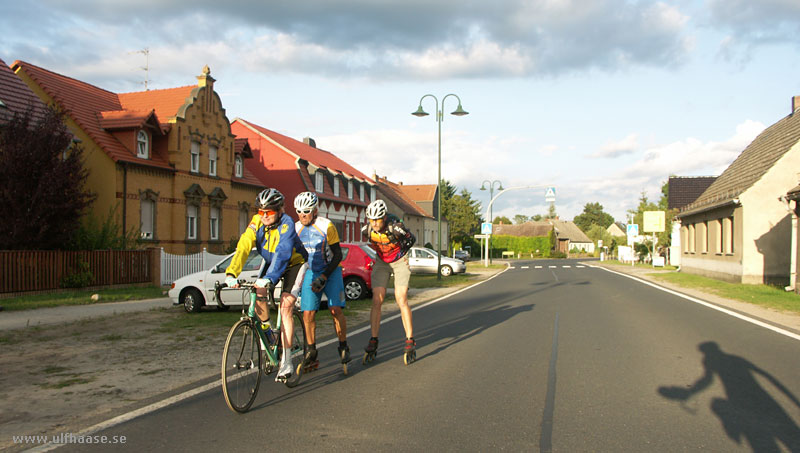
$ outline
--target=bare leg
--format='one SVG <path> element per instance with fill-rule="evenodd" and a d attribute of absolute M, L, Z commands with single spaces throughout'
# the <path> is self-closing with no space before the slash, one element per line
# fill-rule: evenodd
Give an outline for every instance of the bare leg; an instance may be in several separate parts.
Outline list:
<path fill-rule="evenodd" d="M 370 316 L 372 337 L 378 337 L 380 328 L 381 308 L 383 302 L 386 294 L 386 287 L 377 287 L 373 289 L 373 294 L 371 311 Z"/>
<path fill-rule="evenodd" d="M 395 298 L 401 313 L 401 317 L 404 328 L 406 334 L 406 338 L 410 338 L 413 337 L 413 332 L 412 313 L 408 303 L 408 287 L 395 287 Z"/>
<path fill-rule="evenodd" d="M 291 350 L 293 338 L 294 326 L 293 311 L 296 298 L 289 293 L 283 292 L 281 295 L 281 310 L 282 324 L 283 346 L 285 351 Z"/>
<path fill-rule="evenodd" d="M 316 324 L 315 318 L 316 312 L 314 309 L 309 311 L 303 311 L 303 317 L 305 325 L 305 331 L 308 344 L 315 344 Z"/>
<path fill-rule="evenodd" d="M 341 307 L 332 306 L 328 308 L 330 308 L 330 312 L 333 318 L 335 330 L 337 334 L 339 341 L 342 342 L 346 341 L 347 336 L 347 332 L 346 319 L 344 315 Z"/>

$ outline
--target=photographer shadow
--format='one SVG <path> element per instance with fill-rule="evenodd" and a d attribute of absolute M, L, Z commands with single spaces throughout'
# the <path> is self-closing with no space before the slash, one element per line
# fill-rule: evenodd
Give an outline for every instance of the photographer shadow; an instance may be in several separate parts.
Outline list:
<path fill-rule="evenodd" d="M 791 452 L 800 452 L 800 428 L 775 399 L 756 380 L 757 375 L 764 377 L 800 409 L 800 402 L 783 384 L 770 374 L 744 358 L 723 352 L 716 342 L 705 342 L 699 345 L 699 349 L 704 355 L 702 362 L 705 369 L 705 374 L 690 386 L 660 386 L 658 392 L 665 398 L 683 402 L 706 389 L 712 384 L 715 374 L 719 379 L 725 390 L 726 398 L 713 398 L 710 407 L 713 413 L 719 418 L 728 437 L 740 444 L 744 438 L 754 451 L 780 452 L 779 443 Z"/>

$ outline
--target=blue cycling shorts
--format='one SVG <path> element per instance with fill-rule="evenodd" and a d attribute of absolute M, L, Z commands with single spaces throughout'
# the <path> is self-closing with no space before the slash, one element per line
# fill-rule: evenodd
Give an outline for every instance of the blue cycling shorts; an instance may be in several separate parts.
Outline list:
<path fill-rule="evenodd" d="M 304 277 L 301 290 L 301 311 L 317 311 L 319 309 L 323 292 L 327 297 L 329 306 L 345 307 L 346 300 L 344 293 L 344 287 L 341 267 L 337 267 L 327 280 L 324 289 L 318 293 L 312 291 L 311 287 L 312 281 L 322 274 L 322 272 L 313 272 L 309 267 Z"/>

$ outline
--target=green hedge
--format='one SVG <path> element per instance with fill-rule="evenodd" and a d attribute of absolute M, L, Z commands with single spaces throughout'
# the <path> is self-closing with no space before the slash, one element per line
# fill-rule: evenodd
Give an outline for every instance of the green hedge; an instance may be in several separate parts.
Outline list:
<path fill-rule="evenodd" d="M 492 255 L 499 257 L 503 251 L 512 251 L 516 255 L 521 253 L 525 257 L 529 257 L 532 252 L 535 257 L 550 257 L 551 253 L 551 245 L 549 236 L 523 237 L 504 235 L 492 236 Z"/>

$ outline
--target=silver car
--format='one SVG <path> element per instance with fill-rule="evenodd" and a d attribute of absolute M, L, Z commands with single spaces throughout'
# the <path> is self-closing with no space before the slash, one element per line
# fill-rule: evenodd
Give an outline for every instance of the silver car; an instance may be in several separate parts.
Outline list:
<path fill-rule="evenodd" d="M 438 255 L 435 251 L 428 248 L 420 247 L 412 247 L 409 253 L 409 262 L 411 273 L 431 273 L 435 274 L 437 271 L 437 259 Z M 463 261 L 445 256 L 441 256 L 441 267 L 440 271 L 442 276 L 448 276 L 454 273 L 466 273 L 466 265 Z"/>

